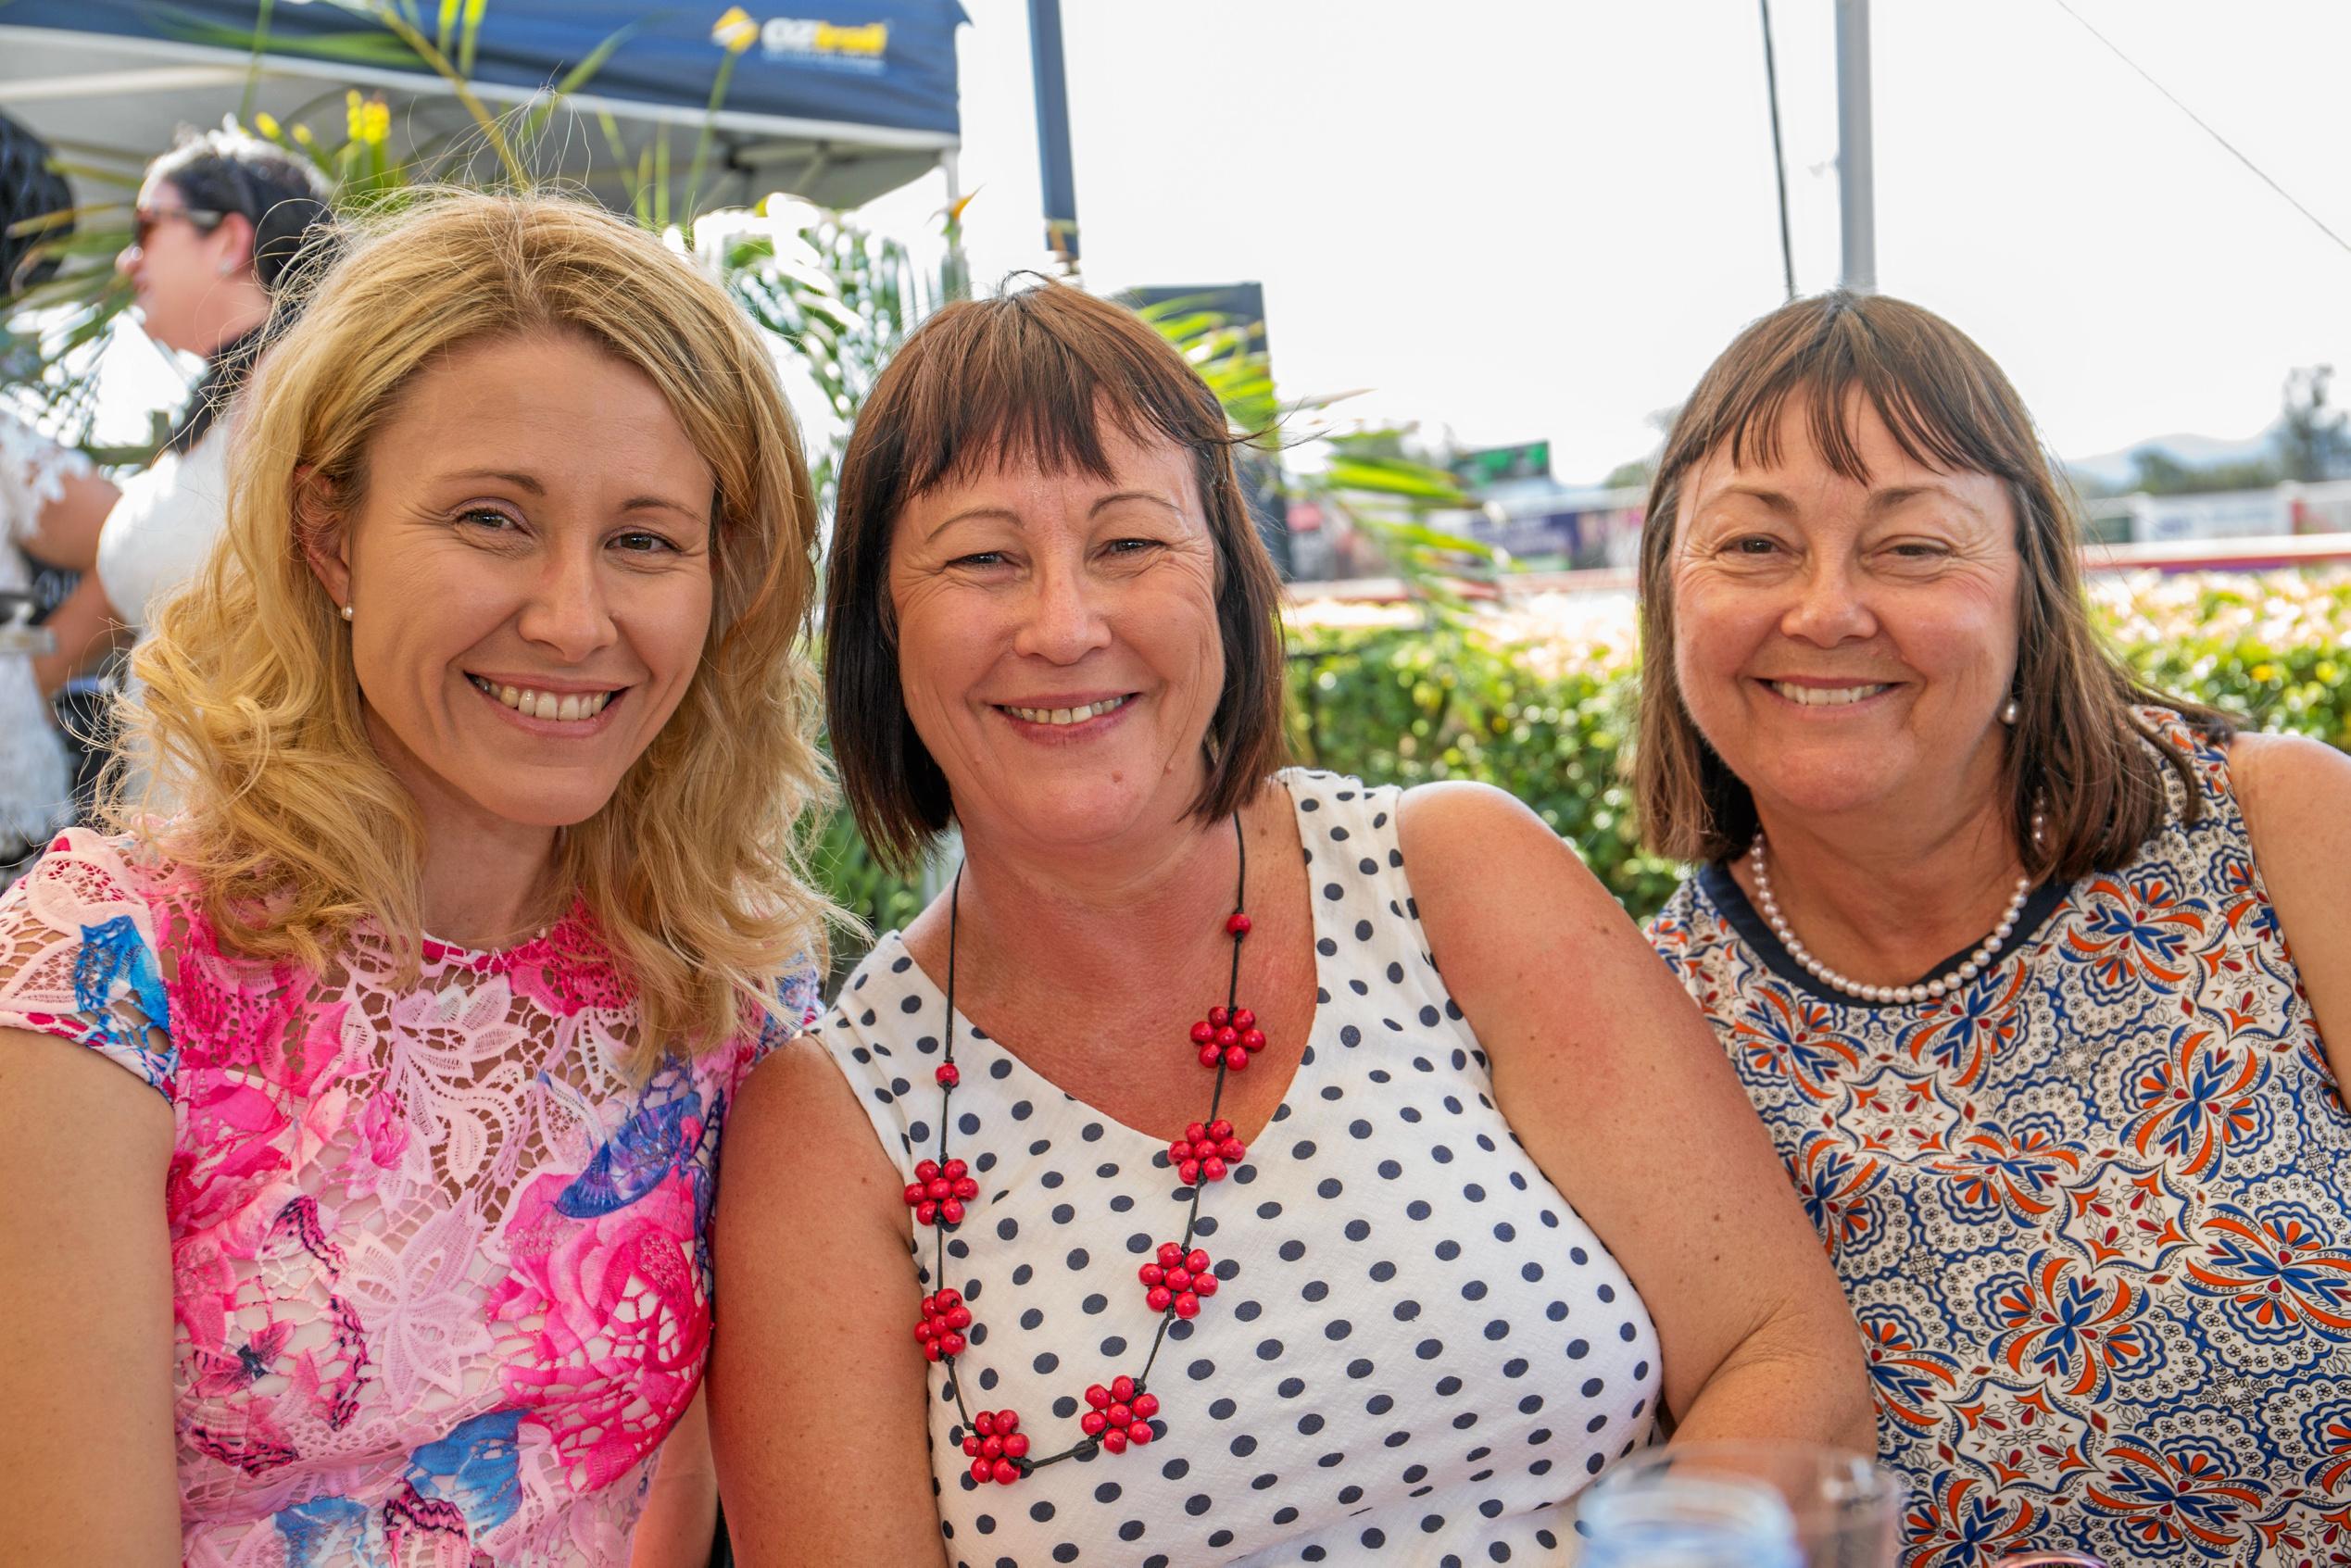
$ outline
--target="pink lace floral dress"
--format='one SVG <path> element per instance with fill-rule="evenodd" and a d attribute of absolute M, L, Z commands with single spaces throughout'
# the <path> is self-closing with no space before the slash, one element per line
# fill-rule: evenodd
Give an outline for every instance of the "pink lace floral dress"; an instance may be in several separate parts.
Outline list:
<path fill-rule="evenodd" d="M 200 1568 L 622 1563 L 660 1441 L 698 1389 L 711 1326 L 707 1232 L 722 1122 L 746 1071 L 788 1031 L 754 1016 L 727 1047 L 634 1082 L 623 1068 L 639 1027 L 635 1004 L 580 910 L 525 945 L 489 954 L 427 942 L 419 983 L 396 987 L 387 947 L 364 930 L 325 973 L 226 956 L 183 886 L 119 841 L 72 831 L 0 901 L 0 1026 L 57 1035 L 96 1050 L 167 1097 L 177 1128 L 165 1196 L 175 1273 L 178 1464 L 186 1562 Z M 813 1015 L 816 981 L 803 970 L 780 985 L 786 1019 Z"/>

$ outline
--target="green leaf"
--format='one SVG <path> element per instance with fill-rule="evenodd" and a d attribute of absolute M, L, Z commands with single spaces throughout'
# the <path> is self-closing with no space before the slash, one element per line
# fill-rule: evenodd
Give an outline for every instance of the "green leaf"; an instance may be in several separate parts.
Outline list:
<path fill-rule="evenodd" d="M 270 39 L 258 31 L 233 28 L 182 13 L 170 6 L 157 6 L 154 10 L 159 31 L 184 42 L 251 52 L 267 45 L 268 52 L 412 70 L 423 62 L 421 56 L 397 38 L 382 33 L 341 33 Z"/>
<path fill-rule="evenodd" d="M 144 183 L 144 170 L 113 169 L 89 163 L 61 158 L 51 158 L 49 167 L 58 172 L 71 176 L 89 183 L 110 185 L 135 193 Z"/>
<path fill-rule="evenodd" d="M 478 35 L 486 9 L 487 0 L 463 0 L 462 35 L 458 56 L 457 69 L 462 75 L 470 79 L 474 72 Z"/>
<path fill-rule="evenodd" d="M 730 86 L 737 55 L 730 50 L 723 57 L 716 70 L 689 169 L 685 220 L 689 227 L 698 214 L 701 181 L 714 136 L 716 117 L 722 107 Z"/>
<path fill-rule="evenodd" d="M 556 109 L 566 97 L 583 88 L 610 58 L 620 45 L 636 31 L 635 24 L 630 24 L 615 31 L 555 83 L 549 94 L 534 108 L 526 121 L 522 136 L 526 140 L 542 131 Z"/>
<path fill-rule="evenodd" d="M 1472 504 L 1450 475 L 1428 466 L 1401 458 L 1334 456 L 1327 471 L 1329 482 L 1334 487 L 1393 495 L 1410 496 L 1445 507 L 1466 507 Z"/>
<path fill-rule="evenodd" d="M 259 82 L 273 7 L 273 0 L 258 0 L 254 44 L 248 65 L 237 116 L 240 124 L 249 122 L 252 117 L 253 99 Z"/>
<path fill-rule="evenodd" d="M 130 243 L 130 235 L 125 230 L 109 229 L 88 231 L 44 240 L 30 249 L 38 257 L 106 257 L 110 258 L 124 249 Z"/>
<path fill-rule="evenodd" d="M 19 237 L 44 232 L 52 229 L 71 228 L 92 216 L 105 214 L 111 217 L 125 210 L 122 203 L 76 205 L 25 218 L 7 226 L 5 232 L 10 236 Z M 113 226 L 119 244 L 127 242 L 127 230 Z"/>

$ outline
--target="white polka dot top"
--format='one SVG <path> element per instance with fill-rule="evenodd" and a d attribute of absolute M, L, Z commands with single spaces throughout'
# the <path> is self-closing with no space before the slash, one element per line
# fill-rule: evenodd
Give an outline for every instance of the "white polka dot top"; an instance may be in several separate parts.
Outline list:
<path fill-rule="evenodd" d="M 1040 1468 L 1009 1486 L 973 1482 L 946 1365 L 932 1366 L 931 1443 L 943 1535 L 957 1568 L 1195 1568 L 1204 1565 L 1557 1563 L 1573 1558 L 1572 1497 L 1607 1464 L 1653 1438 L 1660 1359 L 1653 1323 L 1624 1272 L 1518 1145 L 1492 1101 L 1487 1060 L 1429 959 L 1395 833 L 1397 793 L 1326 772 L 1286 771 L 1313 884 L 1320 1003 L 1295 1081 L 1243 1165 L 1203 1195 L 1197 1232 L 1223 1283 L 1195 1320 L 1173 1322 L 1146 1386 L 1161 1401 L 1151 1443 Z M 931 1229 L 922 1227 L 923 1289 L 959 1288 L 975 1317 L 959 1367 L 971 1410 L 1017 1409 L 1041 1456 L 1074 1443 L 1087 1386 L 1141 1373 L 1157 1324 L 1137 1273 L 1162 1242 L 1180 1236 L 1188 1192 L 1167 1163 L 1164 1143 L 1066 1095 L 958 1016 L 954 1150 L 970 1157 L 981 1189 L 948 1246 L 949 1280 L 931 1278 Z M 877 944 L 818 1030 L 907 1180 L 936 1143 L 942 998 L 893 932 Z M 909 1291 L 907 1354 L 922 1303 Z"/>

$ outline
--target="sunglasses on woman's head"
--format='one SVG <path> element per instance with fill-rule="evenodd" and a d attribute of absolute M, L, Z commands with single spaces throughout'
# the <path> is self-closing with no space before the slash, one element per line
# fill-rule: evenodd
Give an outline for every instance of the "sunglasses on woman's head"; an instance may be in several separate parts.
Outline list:
<path fill-rule="evenodd" d="M 132 215 L 133 244 L 143 250 L 146 247 L 152 232 L 160 224 L 172 219 L 184 219 L 201 232 L 207 232 L 223 220 L 227 214 L 215 210 L 179 207 L 134 207 Z"/>

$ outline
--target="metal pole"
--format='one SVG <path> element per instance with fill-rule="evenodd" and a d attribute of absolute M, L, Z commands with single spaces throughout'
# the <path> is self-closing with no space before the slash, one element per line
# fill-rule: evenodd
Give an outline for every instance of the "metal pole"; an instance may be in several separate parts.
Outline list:
<path fill-rule="evenodd" d="M 1792 301 L 1796 295 L 1788 202 L 1786 170 L 1776 76 L 1776 64 L 1770 16 L 1770 0 L 1759 0 L 1778 201 L 1778 211 L 1786 298 Z"/>
<path fill-rule="evenodd" d="M 1837 0 L 1835 16 L 1838 70 L 1839 165 L 1842 217 L 1842 286 L 1859 293 L 1875 292 L 1878 283 L 1875 253 L 1868 0 Z"/>
<path fill-rule="evenodd" d="M 945 230 L 947 237 L 947 251 L 942 269 L 942 303 L 969 298 L 969 268 L 962 235 L 962 210 L 965 197 L 960 181 L 960 149 L 950 149 L 942 154 L 939 166 L 943 173 L 947 195 Z"/>
<path fill-rule="evenodd" d="M 1029 19 L 1047 247 L 1067 267 L 1075 270 L 1080 254 L 1069 127 L 1069 118 L 1059 0 L 1029 0 Z"/>

